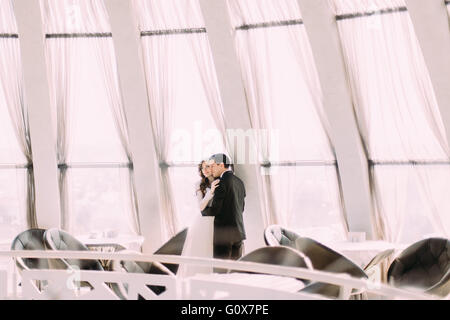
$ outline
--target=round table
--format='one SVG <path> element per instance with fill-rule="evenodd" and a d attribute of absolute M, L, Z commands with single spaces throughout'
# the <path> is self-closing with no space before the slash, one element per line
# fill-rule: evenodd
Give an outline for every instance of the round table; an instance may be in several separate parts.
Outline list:
<path fill-rule="evenodd" d="M 139 251 L 141 250 L 141 246 L 144 241 L 144 236 L 139 236 L 123 235 L 125 236 L 109 237 L 111 238 L 105 237 L 77 236 L 77 239 L 84 243 L 87 246 L 91 248 L 94 247 L 103 247 L 115 245 L 119 245 L 122 246 L 128 250 Z"/>
<path fill-rule="evenodd" d="M 133 236 L 121 236 L 108 238 L 104 237 L 95 238 L 88 236 L 78 236 L 77 239 L 84 243 L 90 250 L 108 253 L 116 252 L 124 249 L 139 252 L 141 251 L 141 246 L 144 241 L 144 237 L 140 236 Z M 100 263 L 105 270 L 111 270 L 111 261 L 107 260 L 99 259 Z"/>

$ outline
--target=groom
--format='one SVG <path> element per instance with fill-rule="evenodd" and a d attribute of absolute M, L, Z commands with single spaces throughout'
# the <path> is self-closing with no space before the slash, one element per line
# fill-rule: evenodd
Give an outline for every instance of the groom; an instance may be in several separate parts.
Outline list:
<path fill-rule="evenodd" d="M 244 184 L 241 179 L 235 176 L 230 167 L 231 161 L 225 154 L 216 154 L 210 157 L 209 162 L 214 178 L 220 178 L 219 184 L 215 190 L 212 205 L 201 212 L 203 216 L 214 216 L 214 258 L 223 259 L 230 259 L 237 260 L 242 256 L 243 250 L 243 241 L 246 237 L 243 221 L 243 214 L 245 202 L 244 199 L 246 195 Z"/>

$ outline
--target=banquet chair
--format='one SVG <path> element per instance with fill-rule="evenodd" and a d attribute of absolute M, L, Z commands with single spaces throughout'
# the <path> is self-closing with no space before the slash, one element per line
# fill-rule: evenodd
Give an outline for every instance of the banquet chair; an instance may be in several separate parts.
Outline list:
<path fill-rule="evenodd" d="M 44 242 L 46 250 L 57 250 L 80 251 L 89 251 L 89 249 L 81 242 L 65 231 L 55 228 L 47 230 L 44 234 Z M 52 259 L 48 261 L 51 269 L 83 270 L 88 270 L 105 271 L 99 260 L 75 259 Z M 75 284 L 79 287 L 87 287 L 92 289 L 92 286 L 88 282 L 84 281 L 79 282 L 75 280 Z"/>
<path fill-rule="evenodd" d="M 112 270 L 115 271 L 133 273 L 158 274 L 176 276 L 179 266 L 178 264 L 164 264 L 156 261 L 152 262 L 133 261 L 125 260 L 114 260 L 112 263 Z M 187 234 L 188 228 L 185 228 L 170 239 L 157 250 L 153 254 L 170 255 L 181 255 L 182 253 Z M 119 298 L 123 299 L 127 299 L 128 293 L 127 295 L 128 290 L 127 285 L 117 284 L 112 284 L 112 289 Z M 156 286 L 148 285 L 147 287 L 157 295 L 165 292 L 166 288 L 163 286 Z M 125 250 L 119 252 L 122 253 L 133 252 L 131 251 Z M 140 295 L 138 299 L 143 299 Z"/>
<path fill-rule="evenodd" d="M 188 229 L 189 228 L 185 228 L 179 232 L 165 243 L 159 249 L 154 252 L 154 254 L 169 255 L 178 255 L 178 256 L 182 254 L 187 235 Z M 166 268 L 170 270 L 173 274 L 177 274 L 179 266 L 178 264 L 163 264 Z"/>
<path fill-rule="evenodd" d="M 67 232 L 56 228 L 48 229 L 44 234 L 44 242 L 46 249 L 51 250 L 85 251 L 89 251 L 86 245 L 71 235 Z M 103 268 L 98 260 L 76 259 L 53 259 L 49 261 L 50 267 L 56 269 L 73 269 L 73 268 L 81 270 L 94 270 L 103 271 Z"/>
<path fill-rule="evenodd" d="M 264 238 L 266 245 L 271 246 L 287 246 L 295 249 L 295 241 L 299 236 L 298 234 L 290 230 L 284 228 L 278 225 L 270 225 L 265 229 L 264 234 Z"/>
<path fill-rule="evenodd" d="M 16 236 L 11 245 L 11 250 L 45 250 L 45 247 L 43 239 L 44 234 L 46 230 L 44 229 L 39 229 L 30 229 L 22 232 Z M 47 259 L 41 258 L 26 258 L 16 257 L 14 259 L 16 263 L 17 267 L 20 272 L 24 270 L 37 269 L 49 269 L 49 263 Z"/>
<path fill-rule="evenodd" d="M 430 238 L 416 242 L 404 250 L 400 254 L 391 264 L 388 271 L 388 282 L 397 287 L 407 287 L 421 290 L 425 293 L 444 297 L 450 294 L 450 240 L 442 238 Z"/>
<path fill-rule="evenodd" d="M 44 244 L 43 237 L 46 230 L 44 229 L 33 228 L 22 232 L 16 236 L 11 245 L 11 250 L 44 250 L 46 249 Z M 20 274 L 25 270 L 38 269 L 50 269 L 49 264 L 49 259 L 41 258 L 28 258 L 16 257 L 12 259 L 14 259 L 19 273 Z M 36 281 L 35 283 L 38 289 L 42 289 L 46 285 L 47 281 Z"/>
<path fill-rule="evenodd" d="M 247 262 L 251 262 L 274 265 L 299 268 L 312 269 L 312 266 L 308 258 L 301 253 L 296 250 L 286 246 L 272 246 L 266 247 L 259 248 L 253 251 L 238 259 L 238 261 Z M 255 272 L 251 272 L 234 270 L 228 270 L 228 273 L 240 273 L 255 274 Z M 301 278 L 297 278 L 297 280 L 301 281 L 305 286 L 311 281 Z"/>
<path fill-rule="evenodd" d="M 360 278 L 367 279 L 368 277 L 365 271 L 344 256 L 319 242 L 310 238 L 304 237 L 300 237 L 295 241 L 297 250 L 301 252 L 310 259 L 314 270 L 324 271 L 334 273 L 344 273 L 356 278 Z M 317 282 L 313 282 L 302 290 L 304 292 L 319 294 L 332 298 L 349 299 L 351 294 L 358 294 L 361 292 L 351 292 L 345 293 L 343 288 L 341 286 L 330 284 Z"/>

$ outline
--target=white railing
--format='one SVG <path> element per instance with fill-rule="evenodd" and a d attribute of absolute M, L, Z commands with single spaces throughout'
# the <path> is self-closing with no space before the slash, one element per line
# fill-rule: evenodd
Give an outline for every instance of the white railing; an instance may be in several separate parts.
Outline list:
<path fill-rule="evenodd" d="M 233 299 L 321 299 L 325 297 L 305 293 L 284 291 L 276 288 L 260 288 L 253 282 L 250 274 L 248 282 L 239 284 L 226 283 L 220 275 L 205 274 L 201 275 L 164 275 L 142 274 L 106 271 L 88 271 L 72 269 L 74 270 L 30 270 L 21 272 L 22 294 L 13 294 L 12 299 L 119 299 L 109 283 L 114 283 L 127 288 L 127 299 L 137 299 L 138 295 L 148 299 L 211 299 L 219 297 L 217 292 L 226 290 L 226 298 Z M 389 299 L 436 299 L 437 297 L 426 295 L 418 291 L 401 289 L 368 280 L 353 278 L 345 274 L 338 274 L 314 270 L 257 263 L 182 256 L 164 255 L 149 255 L 129 253 L 109 253 L 78 251 L 0 251 L 0 257 L 11 258 L 36 258 L 85 259 L 122 260 L 179 264 L 180 268 L 184 266 L 194 266 L 204 270 L 215 268 L 231 269 L 237 271 L 259 273 L 263 274 L 309 280 L 337 285 L 342 288 L 340 298 L 347 299 L 353 289 L 382 296 Z M 148 288 L 149 285 L 165 287 L 165 291 L 158 295 Z M 90 288 L 75 288 L 74 283 L 86 282 L 90 284 Z M 43 289 L 39 289 L 36 281 L 47 282 Z"/>

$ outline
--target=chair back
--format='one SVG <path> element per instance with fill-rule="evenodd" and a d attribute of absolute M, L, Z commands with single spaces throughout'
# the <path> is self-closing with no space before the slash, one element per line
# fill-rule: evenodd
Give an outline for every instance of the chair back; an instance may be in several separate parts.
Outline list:
<path fill-rule="evenodd" d="M 304 258 L 302 254 L 293 249 L 288 247 L 278 246 L 273 246 L 271 247 L 263 247 L 255 250 L 247 254 L 239 259 L 238 261 L 243 261 L 261 263 L 283 266 L 304 268 L 308 268 L 307 263 Z"/>
<path fill-rule="evenodd" d="M 439 283 L 443 286 L 446 286 L 446 283 L 442 283 L 443 279 L 450 278 L 449 274 L 450 266 L 450 240 L 442 238 L 430 238 L 416 242 L 404 250 L 391 264 L 388 271 L 388 282 L 399 287 L 412 287 L 422 289 L 426 291 L 434 287 Z"/>
<path fill-rule="evenodd" d="M 296 240 L 297 250 L 303 253 L 310 259 L 315 270 L 318 270 L 336 273 L 345 273 L 357 278 L 367 278 L 367 276 L 363 270 L 353 262 L 341 254 L 319 242 L 310 238 L 305 237 L 301 237 Z"/>
<path fill-rule="evenodd" d="M 296 241 L 297 250 L 300 251 L 310 259 L 314 269 L 334 273 L 344 273 L 354 277 L 367 279 L 368 277 L 366 273 L 361 268 L 341 254 L 313 239 L 305 237 L 299 237 Z M 315 282 L 301 291 L 305 292 L 319 294 L 334 298 L 339 297 L 342 288 L 339 286 L 325 283 Z"/>
<path fill-rule="evenodd" d="M 45 229 L 36 229 L 30 229 L 22 232 L 16 236 L 11 245 L 11 250 L 45 250 L 44 240 L 43 240 Z M 24 258 L 18 257 L 14 259 L 19 270 L 19 271 L 31 269 L 49 269 L 49 263 L 47 259 L 41 258 Z"/>
<path fill-rule="evenodd" d="M 295 240 L 300 236 L 294 232 L 284 228 L 278 225 L 270 225 L 265 229 L 264 234 L 264 238 L 266 245 L 271 246 L 287 246 L 295 249 Z"/>
<path fill-rule="evenodd" d="M 188 228 L 185 228 L 170 239 L 163 245 L 159 249 L 154 252 L 154 254 L 169 255 L 177 255 L 181 256 L 183 250 L 187 235 Z M 174 274 L 176 274 L 178 270 L 179 266 L 178 264 L 162 264 L 166 267 Z"/>
<path fill-rule="evenodd" d="M 47 230 L 44 234 L 44 242 L 46 249 L 51 250 L 85 251 L 90 250 L 83 243 L 65 231 L 54 228 Z M 98 260 L 76 259 L 53 259 L 49 261 L 51 267 L 57 269 L 68 269 L 74 267 L 78 268 L 82 270 L 98 270 L 103 271 L 103 268 Z"/>
<path fill-rule="evenodd" d="M 368 270 L 373 267 L 379 264 L 393 254 L 396 251 L 393 249 L 388 249 L 379 253 L 373 257 L 370 261 L 364 268 L 364 270 Z"/>
<path fill-rule="evenodd" d="M 311 269 L 311 266 L 307 258 L 303 256 L 303 254 L 292 248 L 284 246 L 272 246 L 266 247 L 259 248 L 247 254 L 239 259 L 238 261 L 242 261 L 259 263 L 291 267 L 303 268 L 307 269 Z M 236 270 L 229 270 L 228 273 L 255 273 Z M 303 279 L 299 278 L 299 280 L 306 284 L 310 281 Z"/>

